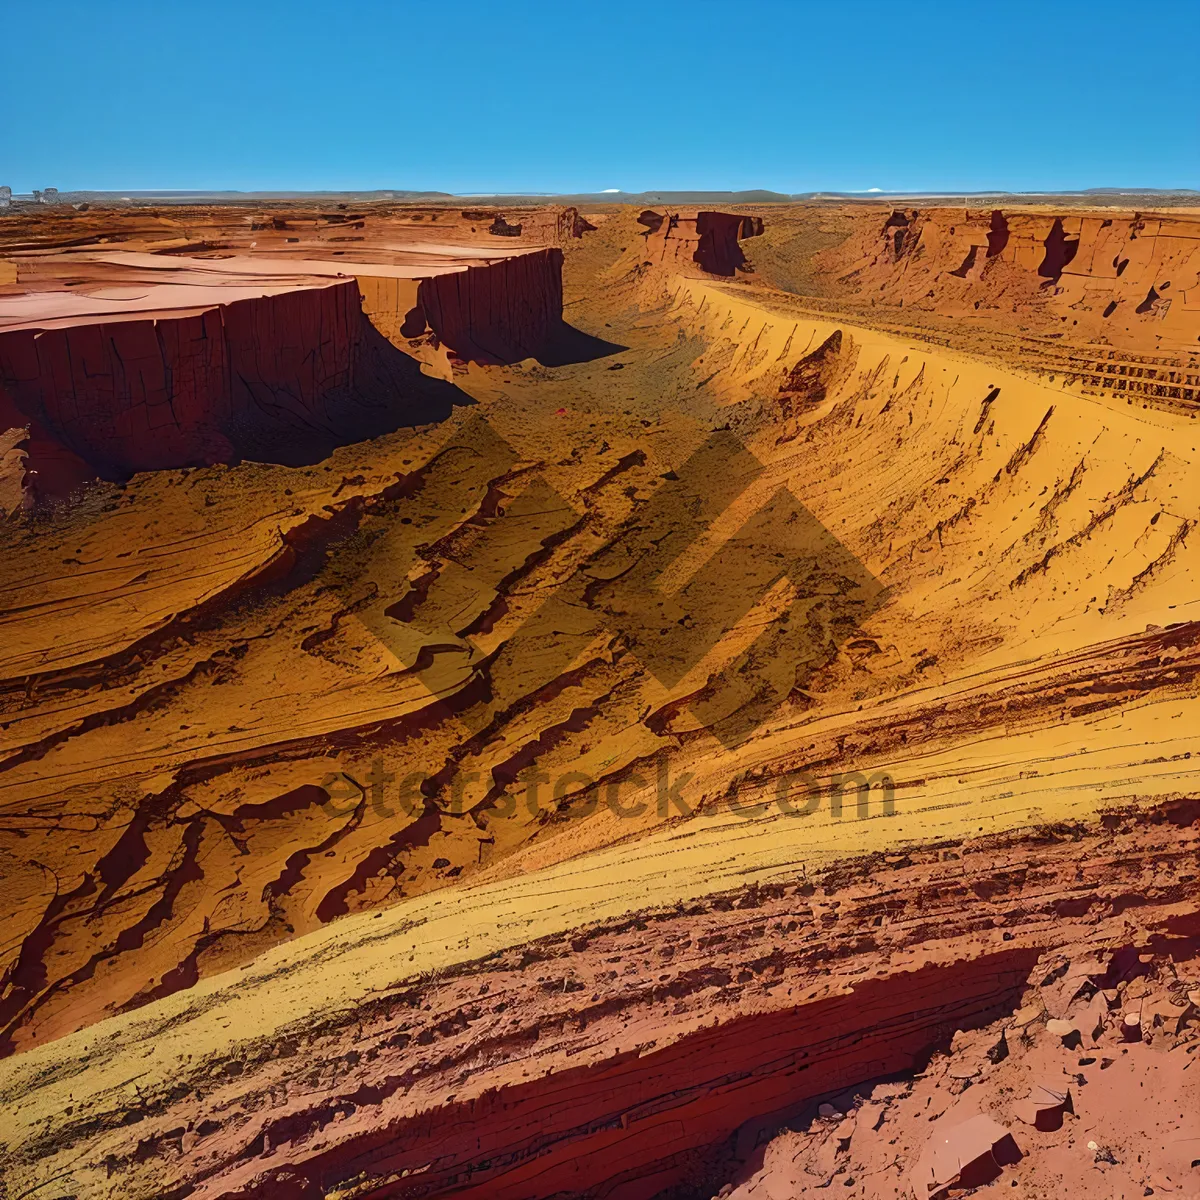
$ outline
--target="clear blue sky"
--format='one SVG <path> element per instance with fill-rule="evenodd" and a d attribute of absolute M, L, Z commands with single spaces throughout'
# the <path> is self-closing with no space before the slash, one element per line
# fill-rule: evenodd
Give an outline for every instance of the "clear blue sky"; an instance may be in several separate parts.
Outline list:
<path fill-rule="evenodd" d="M 940 0 L 637 0 L 487 0 L 289 0 L 9 0 L 0 19 L 0 179 L 20 192 L 36 188 L 434 189 L 456 192 L 574 191 L 686 188 L 1024 190 L 1105 186 L 1200 188 L 1200 0 Z"/>

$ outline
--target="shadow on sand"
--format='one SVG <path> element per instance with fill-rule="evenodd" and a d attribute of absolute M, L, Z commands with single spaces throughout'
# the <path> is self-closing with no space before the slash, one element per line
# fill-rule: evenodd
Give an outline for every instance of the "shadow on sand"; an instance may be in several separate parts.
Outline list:
<path fill-rule="evenodd" d="M 611 342 L 585 332 L 563 322 L 557 332 L 549 339 L 545 348 L 536 357 L 538 362 L 545 366 L 557 367 L 592 361 L 621 353 L 629 347 Z"/>
<path fill-rule="evenodd" d="M 221 429 L 233 448 L 235 458 L 289 466 L 303 466 L 319 463 L 339 447 L 385 435 L 402 428 L 433 424 L 446 420 L 455 406 L 475 404 L 474 399 L 453 383 L 423 374 L 420 363 L 396 347 L 366 321 L 348 382 L 337 382 L 301 404 L 287 388 L 240 379 L 235 383 L 235 419 Z M 244 402 L 236 403 L 239 389 Z"/>

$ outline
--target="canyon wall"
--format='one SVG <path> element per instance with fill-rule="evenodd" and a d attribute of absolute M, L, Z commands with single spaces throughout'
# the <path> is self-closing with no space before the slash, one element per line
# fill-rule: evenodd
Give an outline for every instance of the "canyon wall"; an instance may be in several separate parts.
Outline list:
<path fill-rule="evenodd" d="M 562 323 L 562 251 L 554 247 L 412 279 L 346 263 L 351 278 L 309 279 L 286 291 L 189 309 L 53 320 L 0 330 L 0 434 L 11 430 L 5 477 L 16 479 L 26 501 L 4 500 L 6 510 L 45 496 L 64 495 L 89 478 L 123 479 L 136 472 L 253 459 L 291 464 L 316 461 L 337 446 L 443 417 L 448 410 L 446 385 L 421 373 L 450 376 L 449 362 L 510 363 L 544 354 L 556 343 Z"/>
<path fill-rule="evenodd" d="M 1197 349 L 1200 326 L 1200 216 L 1189 214 L 1098 213 L 978 210 L 945 207 L 869 213 L 857 218 L 849 241 L 818 257 L 838 288 L 878 303 L 948 314 L 1018 314 L 1049 334 L 1154 350 Z"/>
<path fill-rule="evenodd" d="M 197 311 L 44 328 L 15 328 L 0 333 L 0 393 L 5 425 L 30 427 L 26 448 L 27 488 L 51 495 L 78 481 L 79 461 L 101 478 L 120 479 L 138 471 L 207 464 L 258 455 L 286 462 L 310 461 L 327 453 L 330 445 L 374 435 L 398 424 L 430 419 L 433 413 L 410 397 L 417 366 L 400 354 L 364 319 L 357 284 L 352 280 L 237 301 Z"/>
<path fill-rule="evenodd" d="M 556 248 L 546 248 L 456 271 L 434 274 L 422 279 L 406 279 L 372 274 L 369 266 L 354 269 L 363 298 L 363 307 L 374 326 L 393 344 L 435 367 L 443 347 L 455 360 L 485 364 L 514 363 L 526 358 L 542 356 L 553 347 L 562 328 L 562 251 Z"/>
<path fill-rule="evenodd" d="M 547 352 L 562 327 L 562 251 L 550 248 L 463 271 L 436 275 L 421 281 L 417 302 L 419 311 L 410 318 L 414 324 L 424 319 L 437 339 L 461 359 L 483 363 L 512 363 Z"/>

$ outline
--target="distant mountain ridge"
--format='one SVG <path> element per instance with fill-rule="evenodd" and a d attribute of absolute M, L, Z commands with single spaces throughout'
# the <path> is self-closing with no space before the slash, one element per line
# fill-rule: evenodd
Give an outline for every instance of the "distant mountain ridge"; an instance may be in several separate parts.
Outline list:
<path fill-rule="evenodd" d="M 57 192 L 60 204 L 236 204 L 269 202 L 360 203 L 415 202 L 503 206 L 523 206 L 544 204 L 743 205 L 834 201 L 840 203 L 883 203 L 895 201 L 1046 203 L 1094 203 L 1112 200 L 1158 204 L 1200 204 L 1200 191 L 1185 188 L 1173 189 L 1099 187 L 1081 190 L 1027 192 L 987 191 L 813 191 L 789 194 L 766 189 L 734 190 L 664 190 L 624 192 L 473 194 L 397 189 L 380 189 L 357 191 L 326 191 L 155 190 L 133 189 L 124 191 L 78 190 Z M 32 202 L 35 194 L 12 194 L 13 202 Z"/>

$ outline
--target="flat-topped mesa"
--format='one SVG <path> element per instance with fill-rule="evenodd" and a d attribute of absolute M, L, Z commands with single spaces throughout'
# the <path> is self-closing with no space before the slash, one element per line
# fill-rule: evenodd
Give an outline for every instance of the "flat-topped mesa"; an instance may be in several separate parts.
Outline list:
<path fill-rule="evenodd" d="M 0 486 L 0 508 L 28 507 L 40 497 L 63 495 L 92 477 L 119 480 L 141 471 L 253 459 L 296 465 L 324 458 L 336 446 L 444 418 L 458 392 L 445 381 L 466 362 L 509 363 L 547 352 L 562 328 L 562 250 L 423 245 L 398 264 L 246 257 L 207 259 L 132 253 L 104 253 L 70 259 L 71 270 L 89 279 L 83 286 L 56 278 L 43 260 L 35 264 L 21 294 L 0 295 Z"/>
<path fill-rule="evenodd" d="M 646 257 L 652 263 L 692 273 L 698 268 L 702 272 L 731 278 L 737 271 L 746 269 L 746 259 L 739 244 L 740 239 L 761 235 L 763 228 L 762 217 L 701 210 L 690 214 L 646 210 L 637 219 L 645 227 Z"/>
<path fill-rule="evenodd" d="M 376 435 L 396 426 L 434 419 L 440 412 L 419 394 L 419 366 L 385 341 L 364 316 L 355 280 L 312 279 L 219 287 L 164 284 L 141 289 L 140 297 L 51 293 L 0 306 L 0 380 L 5 428 L 25 425 L 25 501 L 68 491 L 89 476 L 118 480 L 139 471 L 210 464 L 248 456 L 296 464 L 324 457 L 334 445 Z"/>

